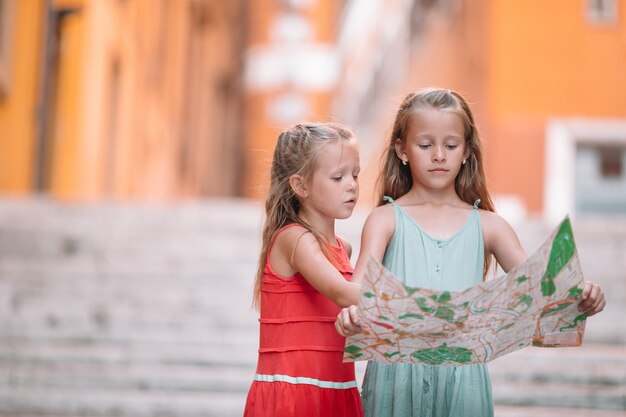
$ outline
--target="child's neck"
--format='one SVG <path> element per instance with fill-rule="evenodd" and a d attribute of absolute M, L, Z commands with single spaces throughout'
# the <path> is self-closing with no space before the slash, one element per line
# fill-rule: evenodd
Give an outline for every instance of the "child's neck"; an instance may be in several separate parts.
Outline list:
<path fill-rule="evenodd" d="M 414 186 L 402 198 L 406 204 L 426 205 L 430 205 L 439 207 L 444 206 L 456 206 L 465 204 L 456 193 L 454 189 L 436 190 L 432 190 Z"/>
<path fill-rule="evenodd" d="M 334 246 L 336 245 L 335 227 L 335 223 L 334 219 L 330 219 L 320 216 L 316 213 L 310 213 L 305 210 L 301 210 L 298 216 L 310 226 L 312 230 L 319 234 L 326 242 Z"/>

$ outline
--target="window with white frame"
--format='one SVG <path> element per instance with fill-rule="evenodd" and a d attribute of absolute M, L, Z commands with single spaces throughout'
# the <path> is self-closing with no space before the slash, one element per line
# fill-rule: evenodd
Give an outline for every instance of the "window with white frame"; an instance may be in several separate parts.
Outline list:
<path fill-rule="evenodd" d="M 588 22 L 592 24 L 613 24 L 617 23 L 618 9 L 617 0 L 585 0 L 583 3 L 585 8 L 584 11 L 585 16 Z"/>
<path fill-rule="evenodd" d="M 583 140 L 576 145 L 575 181 L 574 190 L 576 212 L 582 214 L 626 214 L 626 174 L 623 168 L 626 161 L 626 133 L 625 131 L 624 143 L 609 141 L 603 141 L 601 137 L 591 141 Z"/>
<path fill-rule="evenodd" d="M 603 215 L 610 214 L 626 215 L 626 119 L 608 119 L 572 118 L 570 119 L 553 119 L 548 123 L 546 133 L 544 212 L 546 219 L 554 224 L 566 214 L 575 215 Z"/>

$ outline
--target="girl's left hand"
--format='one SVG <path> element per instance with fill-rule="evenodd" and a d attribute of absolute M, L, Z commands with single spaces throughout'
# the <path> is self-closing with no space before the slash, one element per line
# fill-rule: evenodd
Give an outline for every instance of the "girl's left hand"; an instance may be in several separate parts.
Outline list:
<path fill-rule="evenodd" d="M 587 313 L 588 317 L 592 316 L 602 311 L 606 304 L 604 293 L 598 284 L 589 281 L 585 281 L 585 284 L 582 295 L 582 300 L 579 305 L 579 310 Z"/>
<path fill-rule="evenodd" d="M 351 307 L 343 308 L 338 315 L 335 323 L 335 327 L 337 331 L 341 336 L 346 337 L 354 335 L 362 332 L 358 311 L 358 307 L 354 305 L 349 306 Z"/>

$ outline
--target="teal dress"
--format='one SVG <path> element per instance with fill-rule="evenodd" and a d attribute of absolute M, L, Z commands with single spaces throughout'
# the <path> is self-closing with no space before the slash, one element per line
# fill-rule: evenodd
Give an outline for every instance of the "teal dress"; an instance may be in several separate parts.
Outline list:
<path fill-rule="evenodd" d="M 363 382 L 362 397 L 366 417 L 486 417 L 493 416 L 493 401 L 491 384 L 486 365 L 468 365 L 449 367 L 437 367 L 407 363 L 387 364 L 371 361 L 367 366 Z M 462 291 L 483 281 L 484 244 L 477 200 L 471 214 L 462 228 L 450 238 L 443 240 L 433 238 L 391 198 L 385 197 L 395 208 L 395 230 L 383 260 L 383 266 L 405 281 L 406 286 L 455 291 Z"/>

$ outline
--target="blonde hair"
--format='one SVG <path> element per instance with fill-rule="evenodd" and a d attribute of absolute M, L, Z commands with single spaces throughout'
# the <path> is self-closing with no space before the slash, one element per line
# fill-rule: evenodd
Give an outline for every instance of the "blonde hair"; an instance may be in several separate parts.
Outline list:
<path fill-rule="evenodd" d="M 472 112 L 464 98 L 457 92 L 445 89 L 431 88 L 425 88 L 408 95 L 401 104 L 396 116 L 386 149 L 380 173 L 376 187 L 378 207 L 383 204 L 383 196 L 389 196 L 396 199 L 407 193 L 413 185 L 410 167 L 402 164 L 396 153 L 395 144 L 397 139 L 405 141 L 410 118 L 417 112 L 435 110 L 450 112 L 459 116 L 463 123 L 465 131 L 465 139 L 469 154 L 467 161 L 461 168 L 455 180 L 455 190 L 457 194 L 465 203 L 472 204 L 480 198 L 480 208 L 494 212 L 495 208 L 487 188 L 483 166 L 482 147 L 481 142 Z M 490 265 L 490 256 L 485 255 L 484 271 L 485 275 Z"/>
<path fill-rule="evenodd" d="M 270 246 L 277 231 L 289 224 L 298 223 L 315 236 L 324 252 L 328 257 L 322 237 L 309 226 L 299 215 L 301 205 L 289 181 L 293 175 L 300 175 L 304 181 L 310 181 L 316 168 L 320 152 L 328 145 L 339 140 L 352 140 L 354 137 L 351 131 L 342 125 L 334 123 L 300 123 L 280 133 L 274 151 L 271 169 L 270 185 L 265 203 L 265 218 L 262 231 L 262 250 L 259 258 L 253 293 L 253 307 L 260 308 L 260 297 L 263 273 Z"/>

